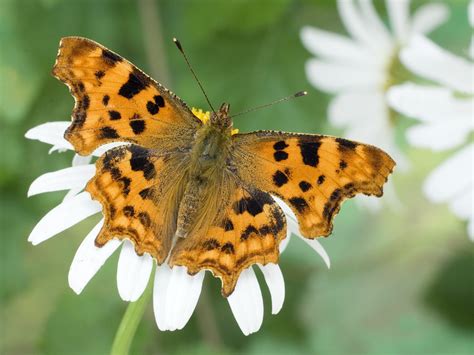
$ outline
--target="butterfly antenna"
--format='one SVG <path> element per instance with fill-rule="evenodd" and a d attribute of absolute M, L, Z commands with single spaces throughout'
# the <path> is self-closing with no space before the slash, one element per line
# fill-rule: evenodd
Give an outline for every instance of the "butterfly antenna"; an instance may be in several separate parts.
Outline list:
<path fill-rule="evenodd" d="M 266 104 L 249 109 L 236 114 L 231 116 L 230 118 L 232 118 L 249 113 L 260 109 L 265 108 L 284 101 L 295 98 L 305 96 L 308 94 L 307 91 L 300 91 L 292 95 L 287 96 Z"/>
<path fill-rule="evenodd" d="M 191 72 L 198 84 L 201 90 L 204 95 L 207 102 L 214 113 L 215 113 L 215 110 L 210 101 L 201 83 L 191 65 L 187 57 L 179 40 L 173 37 L 173 41 L 179 50 L 182 54 Z"/>

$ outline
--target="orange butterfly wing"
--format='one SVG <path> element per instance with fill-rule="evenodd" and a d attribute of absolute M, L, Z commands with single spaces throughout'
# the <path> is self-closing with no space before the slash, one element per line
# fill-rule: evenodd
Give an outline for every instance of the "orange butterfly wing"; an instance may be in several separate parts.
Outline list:
<path fill-rule="evenodd" d="M 189 163 L 185 156 L 178 154 L 172 156 L 166 155 L 161 156 L 154 154 L 151 150 L 132 144 L 111 149 L 98 159 L 96 163 L 96 174 L 88 183 L 86 189 L 92 196 L 102 204 L 105 221 L 104 225 L 95 241 L 100 247 L 113 238 L 122 239 L 126 238 L 132 241 L 138 254 L 149 253 L 160 265 L 167 257 L 171 248 L 176 226 L 176 221 L 179 205 L 183 192 L 184 167 Z"/>
<path fill-rule="evenodd" d="M 383 192 L 382 187 L 396 164 L 388 154 L 375 147 L 335 137 L 267 131 L 259 131 L 246 134 L 238 134 L 234 136 L 234 162 L 239 175 L 244 182 L 277 196 L 284 200 L 296 214 L 302 235 L 309 238 L 329 235 L 333 229 L 332 219 L 339 211 L 342 202 L 360 193 L 370 195 L 381 196 Z"/>
<path fill-rule="evenodd" d="M 269 194 L 254 188 L 247 188 L 233 181 L 231 190 L 228 195 L 224 193 L 227 197 L 221 207 L 222 211 L 210 226 L 206 229 L 187 236 L 186 238 L 179 238 L 171 253 L 169 265 L 182 265 L 187 267 L 189 272 L 193 274 L 203 269 L 211 270 L 213 274 L 222 280 L 222 294 L 227 298 L 233 291 L 241 271 L 250 266 L 257 263 L 264 265 L 268 263 L 277 263 L 279 258 L 279 244 L 286 236 L 286 219 L 280 208 Z"/>
<path fill-rule="evenodd" d="M 192 113 L 183 101 L 148 76 L 125 59 L 97 43 L 88 39 L 77 37 L 66 37 L 61 40 L 57 58 L 52 74 L 67 85 L 75 99 L 75 105 L 72 116 L 72 123 L 65 134 L 65 138 L 71 142 L 77 152 L 82 155 L 87 155 L 100 145 L 115 141 L 125 141 L 139 144 L 145 147 L 157 147 L 157 139 L 161 150 L 172 150 L 179 146 L 202 124 Z"/>

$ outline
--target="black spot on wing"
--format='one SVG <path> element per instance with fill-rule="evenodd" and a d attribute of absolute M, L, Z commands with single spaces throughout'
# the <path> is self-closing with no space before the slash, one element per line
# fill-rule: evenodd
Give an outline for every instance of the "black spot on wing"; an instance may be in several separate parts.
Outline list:
<path fill-rule="evenodd" d="M 138 215 L 138 217 L 140 221 L 144 227 L 150 227 L 151 223 L 151 220 L 149 214 L 146 212 L 140 212 Z"/>
<path fill-rule="evenodd" d="M 258 234 L 258 230 L 252 225 L 248 225 L 244 231 L 242 233 L 239 240 L 244 241 L 248 239 L 250 235 L 254 234 Z"/>
<path fill-rule="evenodd" d="M 114 139 L 119 138 L 119 136 L 116 130 L 111 127 L 107 126 L 100 128 L 100 135 L 99 133 L 100 138 L 105 139 Z"/>
<path fill-rule="evenodd" d="M 122 184 L 122 192 L 126 197 L 130 192 L 131 179 L 125 176 L 124 176 L 117 180 Z"/>
<path fill-rule="evenodd" d="M 106 63 L 112 66 L 119 62 L 121 62 L 123 59 L 118 55 L 106 49 L 102 49 L 102 57 Z"/>
<path fill-rule="evenodd" d="M 319 157 L 318 152 L 320 145 L 321 147 L 321 142 L 316 142 L 300 141 L 298 144 L 304 164 L 309 166 L 316 167 L 317 166 L 319 162 Z"/>
<path fill-rule="evenodd" d="M 102 159 L 103 169 L 106 171 L 111 171 L 114 167 L 114 166 L 118 161 L 122 160 L 126 153 L 125 149 L 113 149 L 108 151 L 104 154 L 104 155 Z"/>
<path fill-rule="evenodd" d="M 263 206 L 266 204 L 270 204 L 270 205 L 275 203 L 270 195 L 264 192 L 258 190 L 254 190 L 251 197 L 245 197 L 234 203 L 233 209 L 236 214 L 241 214 L 246 211 L 253 216 L 255 216 L 263 212 Z"/>
<path fill-rule="evenodd" d="M 338 144 L 338 148 L 340 151 L 349 150 L 353 150 L 357 147 L 357 143 L 356 143 L 352 141 L 341 138 L 336 138 L 335 140 Z"/>
<path fill-rule="evenodd" d="M 280 150 L 274 152 L 274 157 L 275 161 L 280 161 L 289 159 L 288 158 L 288 153 L 284 151 Z"/>
<path fill-rule="evenodd" d="M 128 205 L 124 207 L 123 210 L 124 215 L 128 217 L 133 217 L 135 215 L 135 211 L 133 206 Z"/>
<path fill-rule="evenodd" d="M 274 233 L 277 234 L 282 230 L 285 226 L 286 221 L 284 213 L 280 210 L 278 206 L 275 206 L 274 210 L 273 208 L 273 213 L 272 224 L 274 228 Z"/>
<path fill-rule="evenodd" d="M 108 105 L 110 98 L 110 96 L 108 95 L 104 95 L 102 101 L 103 105 L 106 106 Z"/>
<path fill-rule="evenodd" d="M 304 213 L 309 207 L 305 199 L 301 197 L 294 197 L 288 200 L 293 207 L 300 213 Z"/>
<path fill-rule="evenodd" d="M 299 186 L 302 192 L 305 192 L 312 188 L 312 186 L 309 182 L 302 180 L 301 182 L 300 180 Z"/>
<path fill-rule="evenodd" d="M 317 180 L 317 184 L 320 185 L 324 183 L 325 179 L 325 175 L 320 175 Z"/>
<path fill-rule="evenodd" d="M 154 101 L 155 102 L 149 101 L 148 101 L 146 106 L 149 113 L 153 115 L 156 115 L 159 111 L 160 107 L 164 107 L 165 105 L 165 103 L 163 97 L 160 95 L 155 95 L 153 99 Z"/>
<path fill-rule="evenodd" d="M 148 111 L 151 115 L 156 115 L 159 111 L 159 106 L 152 102 L 153 101 L 148 101 L 146 107 Z"/>
<path fill-rule="evenodd" d="M 90 99 L 88 95 L 84 95 L 81 101 L 80 102 L 80 109 L 81 109 L 85 111 L 89 108 L 90 104 Z"/>
<path fill-rule="evenodd" d="M 234 254 L 235 252 L 233 244 L 229 242 L 227 242 L 221 247 L 221 251 L 225 253 L 226 254 Z"/>
<path fill-rule="evenodd" d="M 113 110 L 112 110 L 108 111 L 108 112 L 110 120 L 117 120 L 121 119 L 121 115 L 120 112 Z"/>
<path fill-rule="evenodd" d="M 145 179 L 150 180 L 156 176 L 156 172 L 155 168 L 153 164 L 150 160 L 149 151 L 146 149 L 136 145 L 130 145 L 129 149 L 132 155 L 130 159 L 130 166 L 133 171 L 142 171 L 144 175 Z"/>
<path fill-rule="evenodd" d="M 129 123 L 130 126 L 135 134 L 140 134 L 145 131 L 146 125 L 146 124 L 144 120 L 131 120 Z"/>
<path fill-rule="evenodd" d="M 273 178 L 273 180 L 274 184 L 278 187 L 280 187 L 286 184 L 289 180 L 286 174 L 279 170 L 278 170 L 274 173 Z"/>
<path fill-rule="evenodd" d="M 151 199 L 153 196 L 153 192 L 151 188 L 145 188 L 140 191 L 139 194 L 140 195 L 142 199 L 146 200 L 147 199 Z"/>
<path fill-rule="evenodd" d="M 340 169 L 343 170 L 346 168 L 347 168 L 347 162 L 343 160 L 340 160 L 339 165 Z"/>
<path fill-rule="evenodd" d="M 230 231 L 234 230 L 234 226 L 231 220 L 229 219 L 225 219 L 223 222 L 223 227 L 225 231 Z"/>
<path fill-rule="evenodd" d="M 127 82 L 123 84 L 119 91 L 119 95 L 129 99 L 136 95 L 148 87 L 150 83 L 150 79 L 144 74 L 137 69 L 134 69 L 129 75 Z"/>
<path fill-rule="evenodd" d="M 220 248 L 220 243 L 215 239 L 208 239 L 202 243 L 202 245 L 204 249 L 209 251 L 215 249 Z"/>
<path fill-rule="evenodd" d="M 104 78 L 105 72 L 101 70 L 100 70 L 98 71 L 96 71 L 94 75 L 95 75 L 95 76 L 99 81 L 103 76 Z"/>
<path fill-rule="evenodd" d="M 284 141 L 279 141 L 277 142 L 273 145 L 273 148 L 278 151 L 279 150 L 283 150 L 288 147 L 290 146 Z"/>
<path fill-rule="evenodd" d="M 122 177 L 120 169 L 119 169 L 116 167 L 112 167 L 109 171 L 113 180 L 116 181 L 120 179 Z"/>

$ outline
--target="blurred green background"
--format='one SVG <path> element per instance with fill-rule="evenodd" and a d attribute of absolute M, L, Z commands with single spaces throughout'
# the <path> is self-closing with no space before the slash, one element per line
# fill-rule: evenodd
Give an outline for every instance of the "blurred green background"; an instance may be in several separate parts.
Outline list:
<path fill-rule="evenodd" d="M 310 87 L 305 77 L 304 62 L 311 56 L 300 44 L 299 29 L 307 24 L 344 34 L 334 0 L 221 1 L 213 0 L 178 1 L 168 0 L 110 1 L 52 0 L 0 0 L 0 116 L 2 153 L 0 166 L 1 210 L 0 282 L 1 322 L 0 354 L 105 354 L 109 352 L 115 332 L 127 305 L 118 296 L 115 279 L 117 253 L 108 261 L 79 297 L 67 286 L 67 272 L 77 247 L 99 217 L 94 217 L 35 247 L 26 241 L 29 233 L 42 216 L 62 199 L 63 193 L 45 194 L 26 199 L 28 185 L 40 174 L 69 166 L 73 152 L 47 154 L 50 146 L 23 138 L 28 129 L 43 122 L 69 119 L 73 103 L 66 87 L 50 75 L 60 37 L 74 35 L 91 38 L 126 57 L 175 92 L 191 106 L 207 108 L 204 99 L 171 38 L 180 38 L 213 103 L 230 102 L 233 113 L 305 89 L 309 91 L 309 96 L 235 119 L 239 130 L 271 129 L 330 134 L 342 134 L 329 126 L 325 117 L 330 97 Z M 268 290 L 262 281 L 266 310 L 262 330 L 248 337 L 242 335 L 225 300 L 220 295 L 218 281 L 207 276 L 197 310 L 183 331 L 158 332 L 150 304 L 132 345 L 132 354 L 339 354 L 356 353 L 379 354 L 466 354 L 474 350 L 474 247 L 467 237 L 465 224 L 452 216 L 446 205 L 431 205 L 421 194 L 421 185 L 427 174 L 450 154 L 410 148 L 403 140 L 403 128 L 414 122 L 402 117 L 399 143 L 413 164 L 412 170 L 404 174 L 395 172 L 393 179 L 402 203 L 401 210 L 385 208 L 378 214 L 371 214 L 350 200 L 337 218 L 333 235 L 322 242 L 331 258 L 332 266 L 328 271 L 319 256 L 295 238 L 283 255 L 281 264 L 286 283 L 286 303 L 278 316 L 271 316 Z M 465 54 L 471 34 L 466 17 L 467 1 L 445 1 L 452 11 L 449 21 L 431 35 L 437 42 L 458 54 Z M 377 7 L 386 20 L 383 1 L 376 1 Z M 413 8 L 425 2 L 414 1 Z"/>

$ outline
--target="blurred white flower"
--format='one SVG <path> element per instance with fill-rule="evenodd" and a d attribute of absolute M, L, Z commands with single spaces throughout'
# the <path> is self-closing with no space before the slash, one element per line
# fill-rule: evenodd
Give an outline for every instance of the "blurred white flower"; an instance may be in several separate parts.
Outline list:
<path fill-rule="evenodd" d="M 338 8 L 342 21 L 351 38 L 309 26 L 302 28 L 300 35 L 304 46 L 317 57 L 306 61 L 306 72 L 309 82 L 320 90 L 336 95 L 329 105 L 328 112 L 329 121 L 336 127 L 346 128 L 344 136 L 381 147 L 391 154 L 400 169 L 408 169 L 408 162 L 395 143 L 394 123 L 391 119 L 385 96 L 387 90 L 391 85 L 400 81 L 405 73 L 398 59 L 399 50 L 415 35 L 421 33 L 429 33 L 445 21 L 448 16 L 448 7 L 443 4 L 427 4 L 418 8 L 411 17 L 409 13 L 410 0 L 385 0 L 390 23 L 391 33 L 387 28 L 377 14 L 371 0 L 338 0 Z M 364 196 L 356 197 L 374 210 L 378 208 L 379 200 Z M 397 200 L 393 187 L 390 183 L 386 185 L 387 199 L 396 204 Z"/>
<path fill-rule="evenodd" d="M 93 156 L 83 157 L 75 155 L 71 167 L 41 175 L 30 186 L 28 196 L 54 191 L 69 190 L 63 202 L 47 213 L 35 226 L 28 239 L 34 246 L 54 236 L 102 210 L 101 205 L 91 199 L 89 193 L 83 190 L 89 180 L 95 173 L 95 165 L 90 163 Z M 101 248 L 96 247 L 95 240 L 104 222 L 103 218 L 87 235 L 77 250 L 70 268 L 68 278 L 70 287 L 79 294 L 115 250 L 121 247 L 117 270 L 117 286 L 120 297 L 125 301 L 135 302 L 144 292 L 151 276 L 154 264 L 152 257 L 147 254 L 140 256 L 136 254 L 130 241 L 111 240 Z M 153 305 L 156 323 L 160 330 L 173 330 L 182 329 L 190 318 L 197 304 L 201 291 L 205 270 L 193 276 L 189 276 L 185 267 L 177 266 L 171 268 L 165 263 L 156 267 L 153 294 Z M 259 330 L 263 321 L 263 299 L 253 266 L 242 272 L 234 291 L 227 299 L 236 321 L 244 334 L 248 335 Z M 35 139 L 53 145 L 52 151 L 73 150 L 72 146 L 62 137 L 70 122 L 49 122 L 33 128 L 26 133 L 26 138 Z M 257 265 L 262 272 L 270 292 L 272 303 L 272 314 L 276 314 L 281 310 L 285 295 L 285 287 L 282 272 L 277 264 Z M 280 245 L 281 252 L 287 246 L 291 233 L 299 235 L 297 220 L 290 208 L 275 198 L 284 210 L 287 217 L 288 226 L 287 237 Z M 329 258 L 322 246 L 317 240 L 310 240 L 300 237 L 307 243 L 322 257 L 329 268 Z M 96 150 L 93 155 L 98 156 L 118 144 L 109 144 Z"/>
<path fill-rule="evenodd" d="M 417 74 L 440 84 L 441 86 L 418 85 L 410 83 L 393 87 L 388 94 L 388 101 L 393 108 L 407 116 L 415 118 L 422 123 L 407 130 L 407 139 L 412 145 L 439 151 L 459 147 L 467 142 L 474 129 L 474 62 L 454 55 L 438 46 L 426 38 L 419 36 L 411 41 L 409 46 L 401 52 L 401 59 L 408 68 Z M 468 234 L 474 242 L 474 217 L 473 206 L 474 172 L 473 168 L 474 160 L 474 145 L 471 141 L 433 171 L 428 177 L 424 184 L 423 190 L 428 199 L 434 202 L 448 202 L 451 210 L 457 217 L 463 220 L 468 220 Z M 474 28 L 474 1 L 470 2 L 469 9 L 469 21 Z M 471 42 L 470 57 L 474 60 L 473 37 Z"/>

